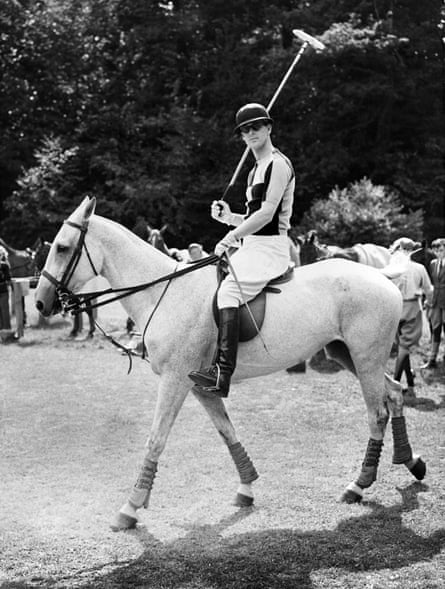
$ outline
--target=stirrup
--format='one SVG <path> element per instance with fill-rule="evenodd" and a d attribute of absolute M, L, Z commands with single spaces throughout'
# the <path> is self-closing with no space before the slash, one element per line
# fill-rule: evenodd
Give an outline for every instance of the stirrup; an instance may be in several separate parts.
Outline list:
<path fill-rule="evenodd" d="M 189 374 L 189 378 L 194 382 L 196 387 L 202 392 L 224 398 L 228 396 L 229 389 L 225 390 L 220 388 L 221 372 L 219 365 L 216 364 L 201 372 L 199 371 L 193 371 Z"/>
<path fill-rule="evenodd" d="M 222 398 L 227 398 L 228 396 L 228 389 L 227 391 L 223 390 L 217 386 L 199 386 L 197 385 L 200 391 L 210 395 L 216 396 Z"/>

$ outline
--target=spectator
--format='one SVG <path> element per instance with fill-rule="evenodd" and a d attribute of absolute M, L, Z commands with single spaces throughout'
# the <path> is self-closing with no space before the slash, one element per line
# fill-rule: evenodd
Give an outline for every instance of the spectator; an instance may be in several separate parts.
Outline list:
<path fill-rule="evenodd" d="M 207 254 L 203 249 L 202 245 L 198 243 L 191 243 L 188 247 L 188 251 L 189 259 L 186 261 L 189 263 L 197 261 L 201 259 L 207 255 Z"/>
<path fill-rule="evenodd" d="M 431 324 L 432 334 L 431 349 L 429 358 L 423 368 L 432 369 L 437 368 L 437 357 L 440 345 L 442 328 L 445 333 L 445 238 L 438 238 L 432 242 L 432 247 L 437 257 L 431 261 L 429 267 L 434 290 L 431 306 L 427 306 L 427 314 Z"/>
<path fill-rule="evenodd" d="M 399 238 L 391 247 L 392 259 L 390 264 L 381 271 L 393 280 L 400 290 L 403 298 L 403 309 L 397 332 L 397 338 L 398 350 L 394 372 L 394 379 L 400 382 L 404 372 L 407 380 L 407 388 L 403 390 L 405 404 L 413 404 L 417 401 L 414 387 L 414 375 L 411 368 L 410 353 L 413 347 L 418 345 L 422 334 L 422 311 L 421 298 L 424 293 L 428 301 L 432 301 L 433 288 L 427 272 L 424 266 L 411 260 L 410 255 L 415 246 L 415 242 L 408 238 Z"/>
<path fill-rule="evenodd" d="M 10 265 L 9 264 L 7 251 L 0 245 L 0 329 L 8 330 L 11 329 L 9 302 L 9 287 L 11 283 Z"/>

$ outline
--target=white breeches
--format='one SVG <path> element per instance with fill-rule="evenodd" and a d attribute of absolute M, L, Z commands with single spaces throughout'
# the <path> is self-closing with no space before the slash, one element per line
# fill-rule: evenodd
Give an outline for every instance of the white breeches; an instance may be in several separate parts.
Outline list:
<path fill-rule="evenodd" d="M 223 281 L 218 292 L 217 302 L 218 308 L 236 307 L 254 298 L 270 280 L 279 276 L 287 270 L 290 264 L 290 254 L 289 241 L 287 235 L 260 236 L 252 236 L 244 237 L 243 244 L 230 258 L 236 277 L 230 272 Z M 236 280 L 240 283 L 242 294 Z"/>

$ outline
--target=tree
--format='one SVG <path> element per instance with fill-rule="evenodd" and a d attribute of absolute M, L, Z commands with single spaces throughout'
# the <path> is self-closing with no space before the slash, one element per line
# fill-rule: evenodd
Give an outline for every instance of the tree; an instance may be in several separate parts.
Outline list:
<path fill-rule="evenodd" d="M 131 227 L 141 213 L 155 226 L 169 222 L 169 240 L 180 247 L 198 239 L 209 250 L 224 228 L 209 220 L 209 203 L 222 195 L 244 148 L 233 137 L 233 115 L 244 102 L 257 101 L 267 104 L 297 50 L 291 29 L 300 27 L 324 40 L 329 50 L 319 55 L 308 53 L 289 80 L 274 108 L 274 141 L 294 161 L 297 177 L 294 221 L 298 222 L 314 200 L 328 196 L 333 186 L 344 186 L 365 177 L 396 192 L 404 211 L 425 209 L 426 237 L 435 237 L 442 228 L 439 210 L 443 172 L 441 157 L 445 145 L 441 134 L 439 6 L 432 0 L 419 3 L 384 0 L 296 2 L 292 0 L 182 0 L 164 3 L 153 0 L 43 0 L 38 2 L 5 0 L 0 11 L 0 68 L 0 130 L 3 138 L 0 153 L 0 232 L 15 244 L 26 245 L 11 214 L 21 203 L 24 216 L 29 193 L 13 182 L 40 164 L 34 159 L 47 136 L 59 137 L 62 150 L 77 148 L 76 154 L 63 164 L 63 190 L 54 193 L 60 216 L 65 216 L 86 192 L 98 196 L 100 212 Z M 238 211 L 244 199 L 245 167 L 228 199 Z M 53 210 L 43 198 L 41 215 L 54 220 Z M 9 209 L 1 210 L 6 198 Z"/>
<path fill-rule="evenodd" d="M 74 157 L 78 150 L 76 147 L 64 149 L 60 138 L 54 137 L 47 137 L 35 154 L 37 165 L 24 171 L 22 176 L 17 180 L 18 188 L 5 203 L 6 209 L 9 213 L 10 229 L 13 234 L 20 234 L 24 243 L 30 244 L 36 238 L 36 227 L 39 235 L 45 239 L 52 239 L 54 227 L 59 227 L 66 216 L 65 207 L 61 207 L 62 198 L 66 189 L 65 173 L 70 160 Z M 72 202 L 68 204 L 72 209 Z"/>

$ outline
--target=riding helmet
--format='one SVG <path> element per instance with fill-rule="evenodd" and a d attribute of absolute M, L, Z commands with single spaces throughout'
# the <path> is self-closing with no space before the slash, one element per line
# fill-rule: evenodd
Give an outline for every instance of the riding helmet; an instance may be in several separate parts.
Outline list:
<path fill-rule="evenodd" d="M 258 103 L 248 103 L 239 109 L 236 115 L 236 123 L 235 132 L 239 132 L 241 126 L 250 123 L 257 121 L 264 121 L 268 123 L 273 123 L 273 119 L 269 115 L 267 109 L 262 105 Z"/>

